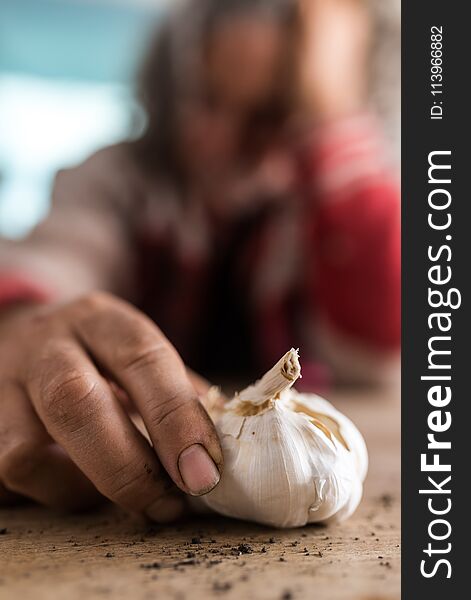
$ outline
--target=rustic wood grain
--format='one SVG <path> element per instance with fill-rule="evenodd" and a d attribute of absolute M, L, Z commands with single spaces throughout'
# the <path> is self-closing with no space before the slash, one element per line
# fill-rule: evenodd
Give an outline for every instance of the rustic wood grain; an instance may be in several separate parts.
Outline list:
<path fill-rule="evenodd" d="M 324 527 L 316 526 L 286 531 L 275 530 L 220 518 L 194 520 L 171 527 L 153 527 L 110 506 L 84 515 L 60 515 L 32 505 L 0 510 L 0 600 L 76 600 L 104 598 L 146 600 L 156 599 L 195 600 L 206 598 L 238 599 L 395 600 L 400 598 L 400 420 L 399 395 L 397 391 L 369 393 L 337 392 L 332 399 L 338 407 L 352 417 L 366 437 L 370 454 L 370 469 L 365 489 L 365 497 L 357 513 L 343 525 Z"/>

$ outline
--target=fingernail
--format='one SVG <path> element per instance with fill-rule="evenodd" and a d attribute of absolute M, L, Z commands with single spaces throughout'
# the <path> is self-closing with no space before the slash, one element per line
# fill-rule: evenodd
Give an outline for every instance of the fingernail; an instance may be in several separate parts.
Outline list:
<path fill-rule="evenodd" d="M 209 492 L 216 486 L 220 479 L 220 474 L 214 462 L 202 445 L 198 444 L 194 444 L 181 453 L 178 462 L 180 473 L 185 484 L 191 494 L 195 496 L 203 495 Z"/>
<path fill-rule="evenodd" d="M 159 523 L 167 523 L 175 521 L 182 516 L 185 504 L 182 498 L 175 496 L 165 496 L 157 500 L 146 509 L 145 513 L 150 519 Z"/>

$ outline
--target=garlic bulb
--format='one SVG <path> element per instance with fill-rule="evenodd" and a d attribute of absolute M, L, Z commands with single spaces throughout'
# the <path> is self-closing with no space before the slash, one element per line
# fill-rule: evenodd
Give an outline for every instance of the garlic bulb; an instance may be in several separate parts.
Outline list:
<path fill-rule="evenodd" d="M 315 522 L 346 519 L 355 510 L 361 499 L 363 481 L 366 475 L 368 458 L 364 440 L 351 421 L 318 395 L 297 393 L 291 386 L 301 376 L 297 350 L 292 349 L 259 381 L 236 395 L 223 409 L 216 421 L 225 459 L 225 465 L 221 480 L 214 490 L 199 499 L 207 508 L 224 515 L 277 527 L 296 527 Z"/>

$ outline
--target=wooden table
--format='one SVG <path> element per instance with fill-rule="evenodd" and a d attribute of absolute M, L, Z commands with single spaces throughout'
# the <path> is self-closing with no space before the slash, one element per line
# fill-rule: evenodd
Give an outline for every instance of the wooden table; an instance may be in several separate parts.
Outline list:
<path fill-rule="evenodd" d="M 59 515 L 38 507 L 28 506 L 0 511 L 0 600 L 33 600 L 118 599 L 147 600 L 155 599 L 196 600 L 205 598 L 238 599 L 394 600 L 400 597 L 400 411 L 398 390 L 372 393 L 350 392 L 337 393 L 330 399 L 343 411 L 351 417 L 364 433 L 370 451 L 370 469 L 361 506 L 355 515 L 344 524 L 329 527 L 313 526 L 302 529 L 280 531 L 220 518 L 191 521 L 177 526 L 152 528 L 112 507 L 106 507 L 97 512 L 80 515 Z"/>

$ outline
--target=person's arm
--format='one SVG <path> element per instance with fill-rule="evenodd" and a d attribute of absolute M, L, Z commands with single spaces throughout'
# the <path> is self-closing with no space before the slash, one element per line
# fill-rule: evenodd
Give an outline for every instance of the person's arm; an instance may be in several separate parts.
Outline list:
<path fill-rule="evenodd" d="M 55 187 L 55 202 L 50 216 L 27 240 L 1 245 L 0 271 L 0 504 L 22 495 L 51 507 L 82 508 L 103 496 L 132 511 L 142 513 L 157 521 L 169 521 L 181 515 L 185 505 L 180 490 L 193 495 L 205 494 L 218 483 L 223 459 L 217 433 L 199 398 L 194 384 L 177 352 L 154 323 L 133 306 L 100 289 L 131 296 L 132 242 L 125 219 L 133 217 L 125 202 L 134 201 L 136 189 L 129 185 L 124 172 L 106 150 L 77 168 L 59 174 Z M 140 433 L 115 387 L 123 391 L 144 422 L 148 438 Z"/>
<path fill-rule="evenodd" d="M 309 229 L 306 234 L 306 275 L 311 321 L 317 323 L 313 336 L 319 352 L 332 367 L 336 377 L 350 381 L 381 382 L 388 379 L 391 371 L 396 372 L 400 335 L 400 209 L 399 190 L 386 156 L 386 145 L 373 119 L 363 113 L 368 89 L 368 63 L 371 52 L 371 20 L 367 3 L 356 0 L 299 0 L 302 14 L 298 76 L 299 102 L 307 133 L 300 151 L 300 182 L 310 214 L 306 221 Z"/>
<path fill-rule="evenodd" d="M 357 116 L 318 129 L 305 144 L 302 153 L 302 186 L 307 196 L 307 210 L 311 212 L 306 239 L 306 278 L 309 304 L 312 308 L 316 323 L 315 339 L 319 352 L 329 363 L 338 377 L 350 381 L 383 381 L 388 378 L 391 368 L 395 370 L 400 342 L 400 199 L 398 186 L 387 163 L 384 143 L 371 118 L 364 116 Z"/>
<path fill-rule="evenodd" d="M 26 238 L 18 241 L 0 240 L 0 307 L 15 300 L 44 301 L 51 299 L 66 300 L 96 289 L 106 290 L 128 298 L 132 297 L 132 279 L 134 254 L 128 221 L 132 214 L 130 203 L 136 197 L 136 187 L 131 166 L 122 147 L 116 146 L 99 152 L 77 167 L 61 171 L 55 178 L 52 196 L 52 206 L 48 217 Z"/>

